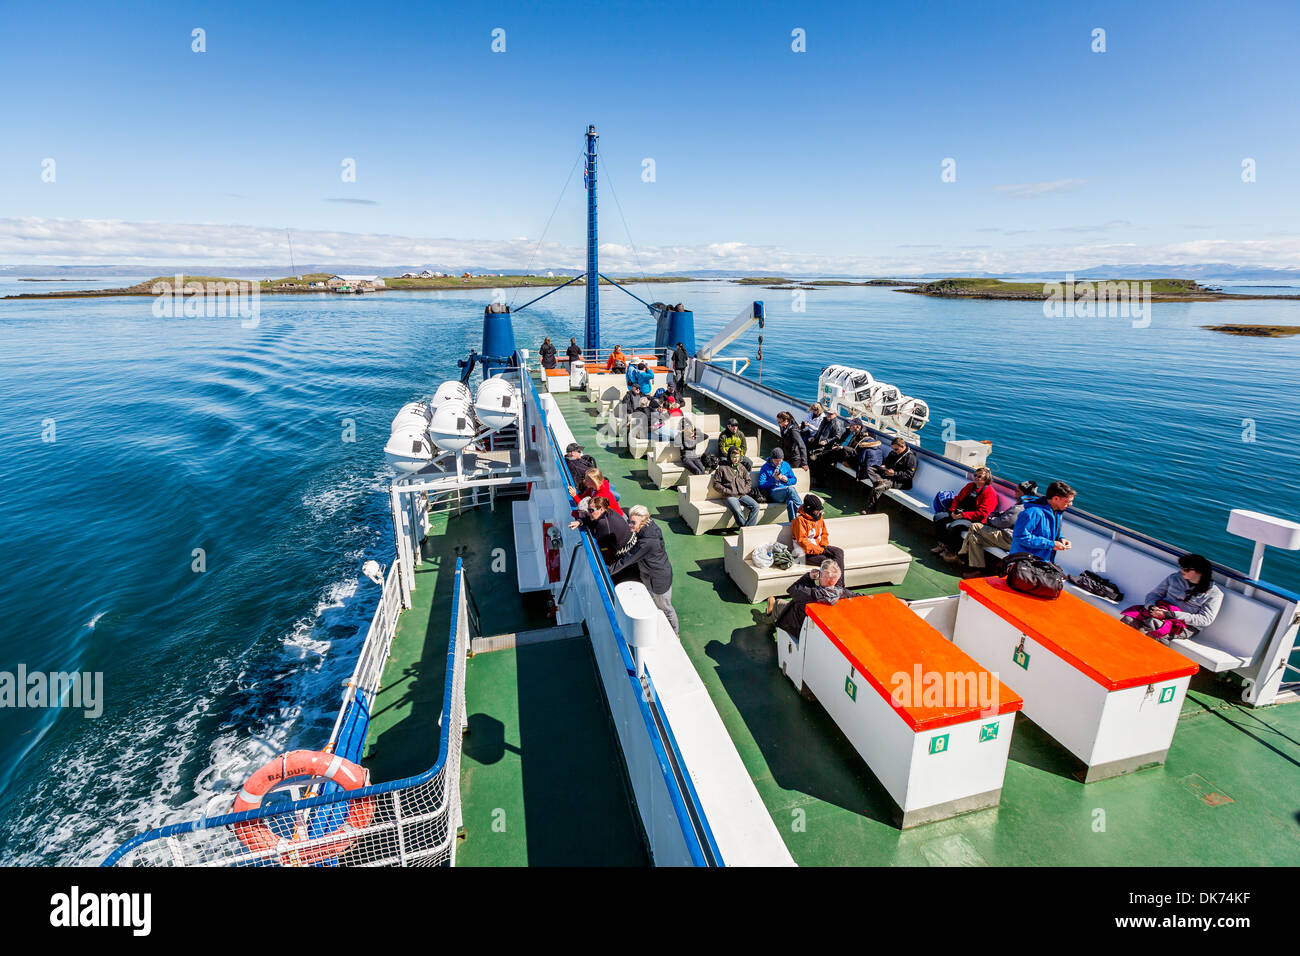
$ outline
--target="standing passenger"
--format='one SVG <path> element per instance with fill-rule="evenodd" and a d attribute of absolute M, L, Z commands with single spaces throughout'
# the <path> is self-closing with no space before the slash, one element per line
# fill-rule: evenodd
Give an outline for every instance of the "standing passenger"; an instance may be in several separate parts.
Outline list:
<path fill-rule="evenodd" d="M 679 637 L 679 621 L 672 604 L 672 571 L 661 532 L 651 519 L 647 508 L 643 505 L 633 505 L 629 511 L 629 525 L 637 538 L 630 549 L 610 567 L 611 576 L 634 564 L 637 568 L 642 582 L 649 592 L 656 607 L 663 611 L 675 635 Z"/>

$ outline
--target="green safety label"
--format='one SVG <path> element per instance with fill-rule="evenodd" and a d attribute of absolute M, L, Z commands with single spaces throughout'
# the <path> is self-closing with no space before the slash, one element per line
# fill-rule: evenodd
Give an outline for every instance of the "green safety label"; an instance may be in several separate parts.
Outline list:
<path fill-rule="evenodd" d="M 849 674 L 846 678 L 845 683 L 845 692 L 852 700 L 856 700 L 856 696 L 857 686 L 853 680 L 853 674 Z"/>
<path fill-rule="evenodd" d="M 1028 669 L 1030 656 L 1028 652 L 1022 647 L 1017 647 L 1013 653 L 1013 662 L 1017 665 L 1026 670 Z"/>
<path fill-rule="evenodd" d="M 984 742 L 994 740 L 998 737 L 1000 724 L 997 721 L 980 726 L 979 742 Z"/>
<path fill-rule="evenodd" d="M 1160 696 L 1158 703 L 1162 704 L 1173 701 L 1176 691 L 1176 687 L 1171 685 L 1161 688 Z"/>
<path fill-rule="evenodd" d="M 935 754 L 945 752 L 948 748 L 949 736 L 948 734 L 932 737 L 929 746 L 929 754 Z"/>

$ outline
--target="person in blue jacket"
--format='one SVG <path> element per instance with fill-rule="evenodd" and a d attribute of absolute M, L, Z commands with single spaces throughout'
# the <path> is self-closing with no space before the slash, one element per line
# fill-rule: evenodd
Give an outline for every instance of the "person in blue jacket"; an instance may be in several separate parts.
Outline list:
<path fill-rule="evenodd" d="M 653 387 L 653 373 L 648 369 L 647 364 L 643 361 L 636 364 L 629 364 L 626 373 L 626 380 L 629 387 L 634 384 L 640 385 L 643 394 L 649 395 Z"/>
<path fill-rule="evenodd" d="M 1072 503 L 1076 495 L 1075 490 L 1065 482 L 1055 481 L 1048 486 L 1045 497 L 1027 503 L 1014 525 L 1009 553 L 1027 552 L 1044 561 L 1054 562 L 1056 552 L 1070 549 L 1072 543 L 1061 538 L 1062 514 Z"/>
<path fill-rule="evenodd" d="M 793 522 L 802 504 L 802 498 L 796 488 L 796 478 L 790 466 L 784 460 L 784 453 L 780 446 L 772 449 L 767 460 L 759 471 L 756 482 L 757 487 L 770 502 L 786 504 L 789 521 Z"/>

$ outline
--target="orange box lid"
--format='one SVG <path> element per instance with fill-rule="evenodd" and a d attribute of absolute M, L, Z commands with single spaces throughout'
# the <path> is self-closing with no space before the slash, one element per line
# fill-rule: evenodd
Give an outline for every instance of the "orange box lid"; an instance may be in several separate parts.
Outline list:
<path fill-rule="evenodd" d="M 569 373 L 568 369 L 558 368 L 552 369 L 544 369 L 544 371 L 547 375 L 558 376 L 563 375 L 567 376 Z"/>
<path fill-rule="evenodd" d="M 808 604 L 808 616 L 912 729 L 919 732 L 970 721 L 979 716 L 994 716 L 1023 709 L 1023 699 L 911 610 L 891 593 L 843 599 L 834 605 Z M 986 708 L 980 700 L 981 684 L 989 703 Z M 925 703 L 937 695 L 938 702 Z"/>
<path fill-rule="evenodd" d="M 1006 621 L 1109 690 L 1118 690 L 1196 674 L 1198 666 L 1172 649 L 1124 624 L 1075 595 L 1064 590 L 1056 600 L 1043 600 L 1011 590 L 1001 578 L 989 577 L 963 580 L 958 587 Z"/>

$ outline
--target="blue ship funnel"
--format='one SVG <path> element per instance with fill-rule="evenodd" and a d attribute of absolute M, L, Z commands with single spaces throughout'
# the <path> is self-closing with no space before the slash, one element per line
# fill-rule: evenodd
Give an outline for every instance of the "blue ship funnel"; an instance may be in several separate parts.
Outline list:
<path fill-rule="evenodd" d="M 693 311 L 685 310 L 680 303 L 674 306 L 656 303 L 651 306 L 656 319 L 656 349 L 666 349 L 669 354 L 679 341 L 683 343 L 689 355 L 694 355 L 696 351 L 694 321 Z"/>
<path fill-rule="evenodd" d="M 483 323 L 481 359 L 484 378 L 490 377 L 509 366 L 509 361 L 516 349 L 510 312 L 507 305 L 494 303 L 485 308 Z"/>

